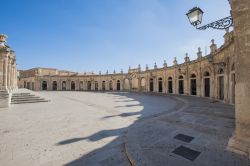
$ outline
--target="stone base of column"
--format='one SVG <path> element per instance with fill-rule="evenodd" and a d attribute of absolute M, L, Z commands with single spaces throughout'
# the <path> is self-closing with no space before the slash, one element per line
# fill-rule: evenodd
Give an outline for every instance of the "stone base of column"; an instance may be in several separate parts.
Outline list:
<path fill-rule="evenodd" d="M 239 138 L 235 135 L 231 138 L 230 138 L 227 149 L 235 153 L 236 153 L 247 156 L 250 160 L 250 139 L 245 139 Z"/>
<path fill-rule="evenodd" d="M 6 90 L 0 90 L 0 108 L 8 108 L 10 106 L 11 98 L 11 93 L 10 93 Z"/>

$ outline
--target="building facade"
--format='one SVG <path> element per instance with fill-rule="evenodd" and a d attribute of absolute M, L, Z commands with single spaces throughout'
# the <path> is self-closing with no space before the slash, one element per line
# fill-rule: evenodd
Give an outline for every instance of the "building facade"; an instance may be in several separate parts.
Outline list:
<path fill-rule="evenodd" d="M 21 88 L 26 88 L 37 91 L 44 90 L 59 90 L 57 91 L 66 90 L 91 91 L 124 91 L 147 92 L 172 94 L 189 95 L 201 97 L 206 97 L 221 100 L 234 105 L 235 99 L 235 62 L 234 47 L 233 32 L 228 32 L 228 30 L 224 36 L 224 44 L 218 49 L 213 39 L 210 48 L 211 51 L 209 55 L 203 56 L 201 51 L 199 48 L 197 54 L 197 59 L 190 61 L 187 53 L 184 59 L 186 61 L 180 65 L 175 58 L 172 66 L 167 66 L 165 61 L 162 68 L 158 68 L 156 64 L 154 65 L 154 69 L 148 69 L 148 67 L 144 70 L 141 69 L 140 65 L 134 69 L 129 69 L 127 73 L 120 72 L 116 74 L 115 70 L 111 75 L 107 73 L 103 74 L 84 73 L 82 74 L 54 69 L 42 68 L 36 68 L 24 71 L 19 71 L 20 75 L 18 82 L 18 86 Z"/>
<path fill-rule="evenodd" d="M 7 36 L 2 34 L 0 34 L 0 107 L 8 107 L 10 103 L 11 92 L 17 89 L 17 77 L 16 62 L 16 58 L 15 53 L 6 43 Z"/>

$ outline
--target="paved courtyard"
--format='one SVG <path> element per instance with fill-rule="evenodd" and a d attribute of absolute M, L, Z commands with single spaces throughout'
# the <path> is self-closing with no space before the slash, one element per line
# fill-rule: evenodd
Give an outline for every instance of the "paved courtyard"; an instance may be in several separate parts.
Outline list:
<path fill-rule="evenodd" d="M 73 166 L 77 165 L 90 166 L 126 166 L 135 163 L 138 165 L 171 165 L 175 166 L 192 165 L 237 165 L 248 166 L 249 162 L 244 156 L 240 156 L 227 151 L 226 147 L 228 140 L 231 136 L 234 129 L 234 115 L 233 106 L 194 97 L 166 96 L 160 96 L 121 92 L 121 93 L 68 92 L 67 92 L 32 92 L 51 101 L 47 103 L 25 104 L 15 105 L 8 109 L 0 109 L 0 165 L 7 166 L 11 166 L 16 165 L 20 166 L 53 165 L 64 165 Z M 180 146 L 191 149 L 189 156 L 182 156 L 173 152 Z M 175 138 L 179 133 L 193 138 L 188 142 Z M 183 152 L 182 148 L 179 152 Z"/>

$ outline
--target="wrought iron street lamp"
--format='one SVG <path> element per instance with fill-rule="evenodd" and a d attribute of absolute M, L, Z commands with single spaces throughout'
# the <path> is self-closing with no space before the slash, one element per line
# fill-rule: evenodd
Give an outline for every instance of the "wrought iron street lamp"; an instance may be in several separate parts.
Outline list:
<path fill-rule="evenodd" d="M 189 10 L 187 14 L 186 14 L 191 24 L 197 28 L 195 29 L 202 30 L 207 30 L 205 29 L 210 28 L 222 30 L 227 29 L 233 26 L 233 20 L 232 16 L 229 16 L 227 17 L 216 21 L 203 26 L 198 27 L 202 22 L 203 13 L 204 13 L 199 7 L 195 7 L 190 10 Z M 228 0 L 230 4 L 231 6 L 231 0 Z"/>

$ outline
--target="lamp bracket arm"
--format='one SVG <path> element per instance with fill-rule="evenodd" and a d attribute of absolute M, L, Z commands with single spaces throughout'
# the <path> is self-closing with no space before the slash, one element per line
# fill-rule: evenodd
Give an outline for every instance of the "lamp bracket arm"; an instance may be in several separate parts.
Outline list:
<path fill-rule="evenodd" d="M 228 28 L 233 26 L 233 20 L 232 16 L 227 16 L 229 17 L 224 18 L 208 24 L 200 27 L 196 26 L 196 29 L 201 30 L 207 30 L 205 29 L 210 28 L 222 30 L 228 29 Z"/>

